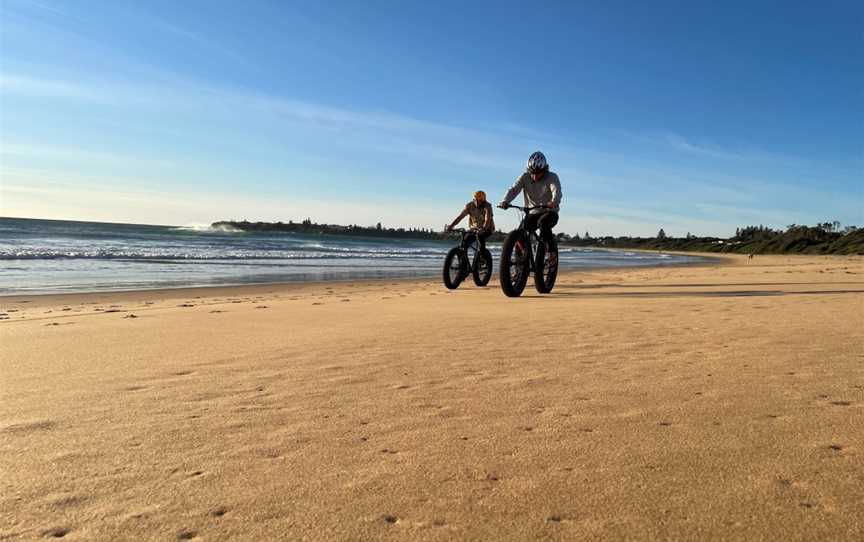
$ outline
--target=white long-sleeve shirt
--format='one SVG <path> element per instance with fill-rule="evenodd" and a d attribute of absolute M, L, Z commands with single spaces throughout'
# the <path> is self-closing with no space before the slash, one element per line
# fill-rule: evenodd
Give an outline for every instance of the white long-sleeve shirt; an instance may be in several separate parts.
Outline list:
<path fill-rule="evenodd" d="M 551 206 L 553 210 L 558 211 L 562 197 L 560 182 L 557 174 L 548 170 L 545 175 L 539 180 L 535 182 L 532 178 L 530 174 L 526 172 L 521 175 L 510 188 L 502 201 L 509 204 L 520 192 L 523 192 L 525 206 L 530 207 L 544 205 Z M 542 210 L 535 210 L 534 212 L 539 212 Z"/>

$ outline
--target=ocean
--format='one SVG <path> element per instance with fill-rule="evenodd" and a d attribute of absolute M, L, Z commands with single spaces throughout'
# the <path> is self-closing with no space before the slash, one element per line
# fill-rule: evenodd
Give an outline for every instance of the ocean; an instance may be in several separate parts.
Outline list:
<path fill-rule="evenodd" d="M 439 276 L 445 254 L 459 240 L 439 241 L 330 235 L 271 233 L 254 233 L 199 227 L 141 225 L 7 218 L 0 218 L 0 295 L 12 295 L 129 290 L 284 282 L 323 281 L 404 277 L 434 277 Z M 559 258 L 561 269 L 670 265 L 699 261 L 698 257 L 582 248 L 561 248 Z M 497 274 L 498 246 L 490 244 Z"/>

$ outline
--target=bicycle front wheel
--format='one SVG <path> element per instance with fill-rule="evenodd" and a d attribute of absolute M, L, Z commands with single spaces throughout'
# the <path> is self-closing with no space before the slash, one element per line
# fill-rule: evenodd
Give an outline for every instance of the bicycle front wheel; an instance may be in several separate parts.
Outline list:
<path fill-rule="evenodd" d="M 467 266 L 463 260 L 464 257 L 459 247 L 454 247 L 448 253 L 445 258 L 442 273 L 443 284 L 449 289 L 457 289 L 466 275 L 465 270 Z"/>
<path fill-rule="evenodd" d="M 505 295 L 509 297 L 517 297 L 521 295 L 526 285 L 530 269 L 528 240 L 521 230 L 513 230 L 503 242 L 499 273 L 501 288 Z"/>
<path fill-rule="evenodd" d="M 557 277 L 558 265 L 558 252 L 557 241 L 553 236 L 546 241 L 541 240 L 538 244 L 535 269 L 537 270 L 534 276 L 535 287 L 538 292 L 542 294 L 547 294 L 551 292 L 554 286 Z"/>

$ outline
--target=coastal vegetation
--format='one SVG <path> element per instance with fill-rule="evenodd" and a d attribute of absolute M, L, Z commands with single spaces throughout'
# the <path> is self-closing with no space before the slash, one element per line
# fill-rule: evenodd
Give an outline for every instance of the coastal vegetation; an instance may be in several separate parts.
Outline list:
<path fill-rule="evenodd" d="M 727 239 L 716 237 L 698 237 L 688 233 L 683 237 L 671 237 L 661 228 L 655 237 L 609 236 L 592 236 L 586 231 L 584 235 L 557 233 L 560 244 L 568 246 L 677 251 L 758 254 L 864 254 L 864 228 L 853 226 L 842 227 L 838 221 L 821 223 L 811 226 L 792 224 L 782 230 L 761 226 L 748 226 L 736 229 L 736 235 Z M 256 232 L 353 235 L 371 237 L 384 237 L 439 240 L 452 237 L 451 233 L 424 228 L 384 228 L 380 222 L 373 226 L 318 224 L 308 218 L 300 222 L 271 222 L 223 221 L 213 223 L 211 227 Z M 506 232 L 497 231 L 489 241 L 503 241 Z"/>
<path fill-rule="evenodd" d="M 749 226 L 737 229 L 735 236 L 727 239 L 716 237 L 697 237 L 689 233 L 684 237 L 669 237 L 662 228 L 655 237 L 593 237 L 586 232 L 585 236 L 558 234 L 562 244 L 573 246 L 675 251 L 687 251 L 752 254 L 864 254 L 864 228 L 853 226 L 841 228 L 839 222 L 826 222 L 811 226 L 799 225 L 795 224 L 787 226 L 786 230 L 773 229 L 763 226 Z"/>

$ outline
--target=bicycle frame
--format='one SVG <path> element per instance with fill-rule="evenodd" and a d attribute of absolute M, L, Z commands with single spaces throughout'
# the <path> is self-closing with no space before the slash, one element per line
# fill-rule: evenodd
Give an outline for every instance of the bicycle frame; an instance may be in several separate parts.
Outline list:
<path fill-rule="evenodd" d="M 538 272 L 534 259 L 534 255 L 540 242 L 540 239 L 535 230 L 529 230 L 526 224 L 530 211 L 536 209 L 541 209 L 549 208 L 546 206 L 524 207 L 513 205 L 509 205 L 510 208 L 515 208 L 522 212 L 522 218 L 517 229 L 524 232 L 528 241 L 527 251 L 528 269 L 529 276 Z"/>
<path fill-rule="evenodd" d="M 451 231 L 461 233 L 462 237 L 460 244 L 460 249 L 462 249 L 470 270 L 474 264 L 480 249 L 479 242 L 479 235 L 473 231 L 459 228 L 461 229 L 454 229 Z M 474 234 L 474 238 L 470 243 L 466 243 L 466 238 L 470 232 Z"/>

